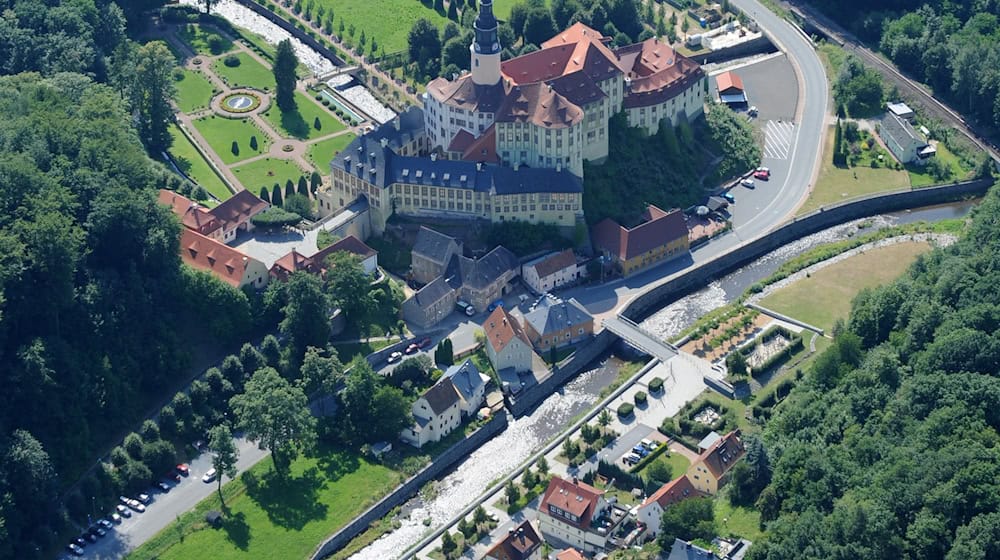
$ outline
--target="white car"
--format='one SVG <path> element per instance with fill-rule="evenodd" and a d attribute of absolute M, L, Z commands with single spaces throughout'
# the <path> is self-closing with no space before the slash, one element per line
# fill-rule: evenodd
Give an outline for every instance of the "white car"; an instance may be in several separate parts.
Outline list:
<path fill-rule="evenodd" d="M 387 358 L 387 362 L 390 364 L 400 361 L 403 356 L 403 352 L 396 351 L 391 353 L 389 357 Z"/>
<path fill-rule="evenodd" d="M 217 470 L 213 468 L 208 471 L 205 474 L 202 478 L 202 482 L 209 483 L 214 481 L 217 475 Z"/>
<path fill-rule="evenodd" d="M 755 184 L 753 179 L 747 178 L 740 181 L 740 184 L 745 187 L 750 188 L 754 188 Z"/>
<path fill-rule="evenodd" d="M 131 511 L 124 505 L 120 504 L 116 506 L 117 515 L 118 513 L 121 517 L 130 518 L 132 515 Z"/>

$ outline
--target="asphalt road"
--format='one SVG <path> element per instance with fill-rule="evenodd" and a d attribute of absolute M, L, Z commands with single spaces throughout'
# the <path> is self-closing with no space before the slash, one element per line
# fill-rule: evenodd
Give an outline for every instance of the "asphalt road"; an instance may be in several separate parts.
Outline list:
<path fill-rule="evenodd" d="M 145 513 L 132 512 L 132 517 L 126 519 L 95 544 L 89 544 L 85 549 L 84 559 L 105 560 L 122 558 L 129 552 L 154 536 L 171 523 L 180 515 L 192 509 L 202 500 L 217 490 L 218 482 L 205 483 L 200 479 L 212 467 L 210 453 L 203 453 L 189 463 L 190 475 L 176 484 L 171 481 L 172 488 L 169 492 L 149 491 L 152 499 Z M 236 439 L 239 455 L 237 468 L 240 473 L 251 467 L 266 456 L 270 452 L 258 449 L 256 445 L 244 439 Z"/>

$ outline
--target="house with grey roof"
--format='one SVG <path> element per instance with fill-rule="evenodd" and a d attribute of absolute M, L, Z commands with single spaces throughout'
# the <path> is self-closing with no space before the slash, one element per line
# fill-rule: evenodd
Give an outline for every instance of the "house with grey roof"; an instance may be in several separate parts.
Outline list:
<path fill-rule="evenodd" d="M 520 273 L 520 265 L 516 256 L 506 248 L 499 246 L 477 260 L 456 254 L 450 261 L 444 275 L 448 283 L 459 292 L 459 298 L 472 304 L 474 308 L 481 311 L 487 309 L 490 303 L 502 297 L 507 291 L 510 283 Z"/>
<path fill-rule="evenodd" d="M 536 302 L 524 316 L 525 331 L 534 348 L 540 353 L 571 344 L 576 344 L 593 336 L 594 318 L 574 297 L 566 300 L 550 295 L 544 295 Z"/>
<path fill-rule="evenodd" d="M 908 120 L 890 111 L 886 113 L 882 119 L 878 128 L 878 133 L 895 158 L 903 164 L 913 163 L 918 164 L 924 164 L 928 159 L 936 154 L 936 148 L 929 143 L 913 126 Z"/>
<path fill-rule="evenodd" d="M 485 398 L 485 388 L 490 379 L 487 375 L 480 372 L 471 359 L 466 359 L 463 363 L 451 366 L 444 372 L 443 377 L 450 379 L 456 388 L 462 400 L 460 408 L 463 417 L 470 417 L 477 413 Z"/>
<path fill-rule="evenodd" d="M 462 243 L 454 238 L 426 227 L 422 226 L 418 232 L 412 251 L 411 270 L 414 280 L 422 284 L 430 283 L 434 278 L 442 275 L 454 255 L 462 255 Z"/>
<path fill-rule="evenodd" d="M 418 448 L 429 442 L 436 442 L 449 434 L 459 426 L 462 416 L 460 407 L 462 399 L 458 390 L 450 378 L 443 377 L 414 402 L 411 408 L 414 424 L 410 427 L 402 430 L 400 436 L 402 440 Z"/>
<path fill-rule="evenodd" d="M 459 295 L 445 280 L 443 276 L 439 276 L 402 303 L 402 314 L 406 321 L 423 328 L 427 328 L 439 322 L 453 312 Z"/>

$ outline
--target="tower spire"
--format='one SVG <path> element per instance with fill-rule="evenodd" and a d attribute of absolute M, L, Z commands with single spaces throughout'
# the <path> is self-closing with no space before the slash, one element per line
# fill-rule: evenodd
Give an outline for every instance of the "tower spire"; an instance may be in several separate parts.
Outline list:
<path fill-rule="evenodd" d="M 494 85 L 500 81 L 500 58 L 501 48 L 498 37 L 498 23 L 492 11 L 493 0 L 480 0 L 480 10 L 474 24 L 474 41 L 470 48 L 472 58 L 471 63 L 473 82 L 479 85 Z"/>

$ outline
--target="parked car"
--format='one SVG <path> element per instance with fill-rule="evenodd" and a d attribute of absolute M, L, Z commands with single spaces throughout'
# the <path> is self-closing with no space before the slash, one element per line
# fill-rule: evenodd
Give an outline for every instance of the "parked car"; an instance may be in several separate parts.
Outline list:
<path fill-rule="evenodd" d="M 414 354 L 420 350 L 420 346 L 416 343 L 410 343 L 412 344 L 408 345 L 404 352 L 407 356 L 408 355 Z"/>
<path fill-rule="evenodd" d="M 88 542 L 92 544 L 96 544 L 98 541 L 98 536 L 92 533 L 88 532 L 83 533 L 82 538 L 84 539 Z"/>
<path fill-rule="evenodd" d="M 119 513 L 115 512 L 109 516 L 109 517 L 112 522 L 116 524 L 121 524 L 122 522 L 122 517 Z"/>
<path fill-rule="evenodd" d="M 403 356 L 403 352 L 396 351 L 391 353 L 389 357 L 387 358 L 387 362 L 391 364 L 400 361 Z"/>
<path fill-rule="evenodd" d="M 181 464 L 177 465 L 176 470 L 179 474 L 186 477 L 188 476 L 190 472 L 189 467 L 187 464 Z"/>
<path fill-rule="evenodd" d="M 721 195 L 721 197 L 730 203 L 735 203 L 735 197 L 730 193 L 726 192 Z"/>
<path fill-rule="evenodd" d="M 426 337 L 418 341 L 417 344 L 420 349 L 424 349 L 429 347 L 430 345 L 431 347 L 432 342 L 431 338 L 427 337 Z"/>
<path fill-rule="evenodd" d="M 97 537 L 103 537 L 107 535 L 107 531 L 99 524 L 92 526 L 89 530 L 89 532 Z"/>
<path fill-rule="evenodd" d="M 97 524 L 102 528 L 106 530 L 112 530 L 114 525 L 110 520 L 101 518 L 97 522 Z"/>
<path fill-rule="evenodd" d="M 73 539 L 72 543 L 80 547 L 84 547 L 87 546 L 87 542 L 84 540 L 82 536 Z"/>
<path fill-rule="evenodd" d="M 156 484 L 156 486 L 160 491 L 165 493 L 170 491 L 171 487 L 168 483 L 161 481 Z"/>
<path fill-rule="evenodd" d="M 470 304 L 462 300 L 458 300 L 456 303 L 456 307 L 463 311 L 467 316 L 471 316 L 475 315 L 476 311 L 474 307 Z"/>
<path fill-rule="evenodd" d="M 504 307 L 504 303 L 502 299 L 497 299 L 489 304 L 488 309 L 489 312 L 493 312 L 497 307 Z"/>
<path fill-rule="evenodd" d="M 213 468 L 208 471 L 205 474 L 202 478 L 202 482 L 209 483 L 214 481 L 217 475 L 217 470 Z"/>
<path fill-rule="evenodd" d="M 78 545 L 74 543 L 70 543 L 67 548 L 73 555 L 78 556 L 83 556 L 84 552 L 83 548 Z"/>
<path fill-rule="evenodd" d="M 642 459 L 639 455 L 633 452 L 628 454 L 623 457 L 623 462 L 626 464 L 631 466 L 636 464 Z"/>
<path fill-rule="evenodd" d="M 181 475 L 176 470 L 172 470 L 166 474 L 166 478 L 175 482 L 176 483 L 180 483 L 182 479 Z"/>
<path fill-rule="evenodd" d="M 755 187 L 754 180 L 749 178 L 747 178 L 740 181 L 740 184 L 745 187 L 752 189 Z"/>
<path fill-rule="evenodd" d="M 642 458 L 643 458 L 650 453 L 645 447 L 640 444 L 633 447 L 632 452 Z"/>
<path fill-rule="evenodd" d="M 151 500 L 151 498 L 148 494 L 142 493 L 137 496 L 138 501 L 139 501 L 143 504 L 149 504 Z"/>
<path fill-rule="evenodd" d="M 142 513 L 146 511 L 146 507 L 142 503 L 135 499 L 131 499 L 128 504 L 127 503 L 128 507 L 137 512 Z"/>
<path fill-rule="evenodd" d="M 117 512 L 121 517 L 130 518 L 132 514 L 128 507 L 124 505 L 120 504 L 115 507 Z"/>
<path fill-rule="evenodd" d="M 770 172 L 759 169 L 753 173 L 753 178 L 760 180 L 769 180 L 770 176 Z"/>
<path fill-rule="evenodd" d="M 758 108 L 755 106 L 750 106 L 748 110 L 748 115 L 752 117 L 756 117 L 758 114 Z"/>
<path fill-rule="evenodd" d="M 658 443 L 648 439 L 643 439 L 640 443 L 643 447 L 650 451 L 652 451 L 658 448 Z"/>

